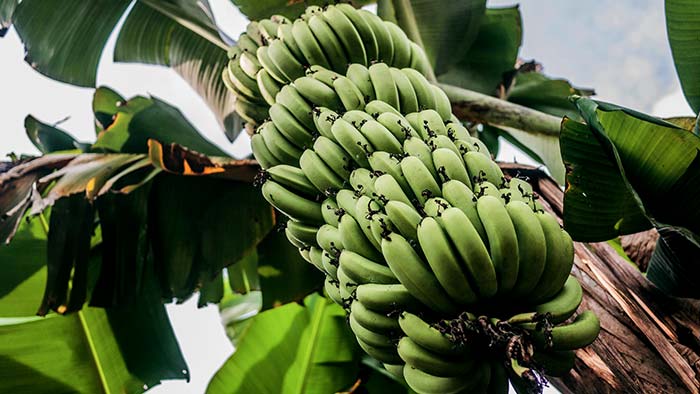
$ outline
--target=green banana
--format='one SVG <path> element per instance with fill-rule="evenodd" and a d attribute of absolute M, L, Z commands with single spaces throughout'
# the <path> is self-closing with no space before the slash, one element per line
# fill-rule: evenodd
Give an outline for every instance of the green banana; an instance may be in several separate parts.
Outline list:
<path fill-rule="evenodd" d="M 342 267 L 338 266 L 336 272 L 337 277 L 339 282 L 339 286 L 341 297 L 345 302 L 348 307 L 354 300 L 355 296 L 354 295 L 357 285 L 346 275 L 342 269 Z"/>
<path fill-rule="evenodd" d="M 241 67 L 239 62 L 234 60 L 228 62 L 227 72 L 229 80 L 238 94 L 244 96 L 253 102 L 260 102 L 260 92 L 255 79 L 246 74 Z"/>
<path fill-rule="evenodd" d="M 353 170 L 349 178 L 349 181 L 353 189 L 359 194 L 371 197 L 375 194 L 374 183 L 376 176 L 372 172 L 365 168 L 358 168 Z"/>
<path fill-rule="evenodd" d="M 416 70 L 423 75 L 427 75 L 432 73 L 432 67 L 423 49 L 417 44 L 413 42 L 410 42 L 411 48 L 411 60 L 409 68 Z"/>
<path fill-rule="evenodd" d="M 347 110 L 358 110 L 364 108 L 365 104 L 364 96 L 357 86 L 348 78 L 344 76 L 340 76 L 333 81 L 333 86 L 336 93 L 340 99 L 346 111 Z"/>
<path fill-rule="evenodd" d="M 262 136 L 266 146 L 275 158 L 281 163 L 289 165 L 297 165 L 302 150 L 290 143 L 277 129 L 272 122 L 264 122 L 258 129 L 256 133 Z"/>
<path fill-rule="evenodd" d="M 324 19 L 330 27 L 336 34 L 340 41 L 348 56 L 349 63 L 367 64 L 367 58 L 362 39 L 358 31 L 355 27 L 352 22 L 343 12 L 332 5 L 328 5 L 322 15 Z"/>
<path fill-rule="evenodd" d="M 305 75 L 304 67 L 302 65 L 294 56 L 290 49 L 285 44 L 283 40 L 277 39 L 268 44 L 268 55 L 270 59 L 286 80 L 283 82 L 287 83 Z"/>
<path fill-rule="evenodd" d="M 409 387 L 419 394 L 452 394 L 472 392 L 469 389 L 483 384 L 484 381 L 488 381 L 489 367 L 488 363 L 477 363 L 477 365 L 471 373 L 450 377 L 439 377 L 424 372 L 420 369 L 407 364 L 404 368 L 404 377 Z"/>
<path fill-rule="evenodd" d="M 334 253 L 343 249 L 343 245 L 339 230 L 334 226 L 330 224 L 324 224 L 318 228 L 317 232 L 315 235 L 315 243 L 319 245 L 322 249 L 328 252 L 334 252 Z"/>
<path fill-rule="evenodd" d="M 432 270 L 442 287 L 455 303 L 462 305 L 468 305 L 472 304 L 477 300 L 477 296 L 464 273 L 460 264 L 456 258 L 449 239 L 436 219 L 429 217 L 425 217 L 419 225 L 417 231 L 419 243 L 425 255 Z"/>
<path fill-rule="evenodd" d="M 427 200 L 423 206 L 423 210 L 426 216 L 433 218 L 438 218 L 442 215 L 443 211 L 452 206 L 446 200 L 439 197 L 435 197 Z"/>
<path fill-rule="evenodd" d="M 374 87 L 373 87 L 370 76 L 369 71 L 364 65 L 356 63 L 352 63 L 348 68 L 346 75 L 355 85 L 362 93 L 365 103 L 375 99 Z"/>
<path fill-rule="evenodd" d="M 418 241 L 417 228 L 422 219 L 421 215 L 409 204 L 398 200 L 390 200 L 385 206 L 385 210 L 393 225 L 401 235 L 410 240 Z"/>
<path fill-rule="evenodd" d="M 330 69 L 325 68 L 317 65 L 310 65 L 307 70 L 306 75 L 312 77 L 317 80 L 332 88 L 333 86 L 333 81 L 342 75 Z"/>
<path fill-rule="evenodd" d="M 309 251 L 309 246 L 304 243 L 295 237 L 289 230 L 285 228 L 285 234 L 290 243 L 295 247 L 299 249 L 301 255 L 306 261 L 310 262 Z"/>
<path fill-rule="evenodd" d="M 304 55 L 294 37 L 293 32 L 293 24 L 288 23 L 278 25 L 277 35 L 284 43 L 294 56 L 296 60 L 300 61 L 304 65 L 306 65 L 306 59 Z"/>
<path fill-rule="evenodd" d="M 361 167 L 365 168 L 369 167 L 367 156 L 373 149 L 370 145 L 369 141 L 364 137 L 364 135 L 351 124 L 342 118 L 339 118 L 332 124 L 331 131 L 334 138 L 343 148 L 354 161 Z"/>
<path fill-rule="evenodd" d="M 397 352 L 395 346 L 381 347 L 372 346 L 359 338 L 360 337 L 356 337 L 358 343 L 361 348 L 369 355 L 380 362 L 390 364 L 394 364 L 401 363 L 402 361 Z"/>
<path fill-rule="evenodd" d="M 321 203 L 322 211 L 322 215 L 325 223 L 337 227 L 338 223 L 338 218 L 337 211 L 339 208 L 337 204 L 335 199 L 330 197 L 325 200 Z M 315 185 L 314 188 L 315 191 Z"/>
<path fill-rule="evenodd" d="M 286 137 L 288 141 L 302 149 L 312 146 L 313 142 L 313 137 L 310 133 L 286 108 L 276 102 L 269 108 L 269 115 L 277 130 Z"/>
<path fill-rule="evenodd" d="M 352 190 L 344 189 L 339 191 L 336 195 L 336 200 L 338 207 L 342 209 L 344 212 L 349 214 L 354 217 L 357 216 L 355 211 L 358 198 Z"/>
<path fill-rule="evenodd" d="M 536 285 L 541 276 L 546 264 L 546 248 L 547 246 L 544 232 L 536 215 L 525 203 L 518 201 L 512 201 L 505 205 L 515 229 L 518 241 L 519 263 L 518 278 L 515 285 L 512 290 L 512 297 L 517 298 L 528 295 Z"/>
<path fill-rule="evenodd" d="M 376 63 L 369 66 L 370 79 L 374 87 L 375 95 L 378 101 L 381 101 L 397 109 L 399 108 L 399 100 L 398 91 L 389 67 L 386 63 Z"/>
<path fill-rule="evenodd" d="M 359 285 L 356 290 L 357 301 L 361 303 L 371 310 L 383 313 L 392 313 L 397 311 L 421 309 L 421 303 L 401 284 L 381 284 L 369 283 Z"/>
<path fill-rule="evenodd" d="M 419 106 L 417 96 L 409 79 L 398 69 L 391 66 L 390 70 L 398 92 L 399 100 L 399 108 L 402 113 L 413 113 L 419 111 Z"/>
<path fill-rule="evenodd" d="M 320 225 L 324 224 L 321 212 L 320 204 L 314 201 L 310 200 L 291 191 L 274 181 L 268 180 L 262 186 L 262 192 L 264 197 L 270 204 L 289 217 L 297 220 L 316 225 Z"/>
<path fill-rule="evenodd" d="M 439 178 L 432 159 L 432 149 L 420 138 L 407 138 L 403 143 L 404 152 L 409 156 L 416 157 L 421 160 L 436 182 Z"/>
<path fill-rule="evenodd" d="M 395 177 L 387 173 L 385 173 L 377 178 L 374 183 L 374 189 L 379 199 L 394 200 L 401 202 L 410 206 L 411 204 L 410 199 L 401 186 L 397 181 Z"/>
<path fill-rule="evenodd" d="M 484 155 L 473 151 L 471 151 L 464 154 L 463 157 L 464 161 L 473 184 L 478 183 L 483 181 L 487 181 L 497 186 L 502 185 L 505 179 L 502 172 L 496 163 L 491 160 Z"/>
<path fill-rule="evenodd" d="M 380 212 L 381 207 L 367 195 L 363 195 L 359 197 L 356 206 L 356 216 L 354 217 L 366 237 L 375 248 L 380 252 L 380 247 L 379 243 L 375 238 L 371 228 L 371 222 L 372 216 Z"/>
<path fill-rule="evenodd" d="M 345 274 L 356 283 L 361 284 L 369 283 L 382 284 L 394 284 L 399 283 L 398 280 L 387 266 L 368 259 L 359 254 L 345 248 L 341 253 L 339 258 L 339 262 Z"/>
<path fill-rule="evenodd" d="M 252 79 L 256 79 L 257 72 L 262 68 L 262 66 L 257 59 L 255 55 L 249 52 L 243 51 L 238 55 L 238 59 L 240 67 L 246 75 Z"/>
<path fill-rule="evenodd" d="M 281 88 L 279 84 L 269 73 L 266 69 L 262 68 L 258 71 L 256 77 L 256 81 L 260 92 L 265 101 L 269 105 L 273 105 L 276 101 L 276 96 L 279 92 Z"/>
<path fill-rule="evenodd" d="M 317 15 L 311 17 L 308 21 L 308 25 L 316 39 L 326 55 L 328 60 L 331 65 L 331 69 L 337 72 L 343 73 L 346 71 L 349 61 L 338 38 L 331 28 L 321 15 Z"/>
<path fill-rule="evenodd" d="M 506 294 L 511 291 L 517 281 L 519 266 L 519 257 L 518 242 L 516 232 L 507 210 L 498 198 L 491 196 L 483 196 L 477 200 L 477 211 L 486 232 L 489 243 L 490 255 L 498 277 L 498 289 L 500 294 Z"/>
<path fill-rule="evenodd" d="M 256 133 L 251 136 L 251 144 L 254 156 L 263 169 L 270 168 L 281 163 L 270 151 L 266 145 L 263 138 L 260 134 Z"/>
<path fill-rule="evenodd" d="M 360 131 L 370 143 L 375 150 L 396 154 L 402 154 L 402 144 L 391 132 L 380 123 L 373 119 L 365 122 L 359 127 Z"/>
<path fill-rule="evenodd" d="M 434 85 L 430 85 L 433 91 L 435 103 L 435 109 L 439 114 L 444 122 L 450 121 L 452 113 L 452 109 L 450 101 L 447 95 L 442 89 Z"/>
<path fill-rule="evenodd" d="M 375 14 L 366 10 L 359 10 L 359 13 L 362 19 L 366 20 L 372 31 L 376 41 L 377 47 L 377 55 L 373 60 L 387 62 L 392 62 L 394 50 L 391 35 L 384 21 Z"/>
<path fill-rule="evenodd" d="M 301 169 L 287 164 L 281 164 L 269 168 L 266 170 L 271 179 L 279 183 L 285 187 L 289 188 L 296 192 L 309 196 L 315 196 L 319 193 L 316 188 L 306 177 Z"/>
<path fill-rule="evenodd" d="M 351 110 L 344 113 L 342 118 L 352 124 L 355 128 L 359 129 L 365 122 L 375 119 L 372 116 L 365 112 L 360 110 Z"/>
<path fill-rule="evenodd" d="M 405 383 L 403 376 L 403 372 L 404 364 L 383 364 L 384 367 L 386 371 L 392 375 L 392 376 L 400 381 Z"/>
<path fill-rule="evenodd" d="M 292 35 L 304 57 L 308 65 L 318 65 L 327 68 L 332 68 L 327 58 L 313 33 L 306 22 L 302 20 L 296 20 L 293 24 L 292 31 Z"/>
<path fill-rule="evenodd" d="M 331 169 L 319 156 L 315 151 L 306 149 L 300 158 L 299 163 L 301 169 L 312 184 L 321 192 L 325 194 L 332 194 L 332 191 L 338 190 L 343 188 L 344 180 L 331 170 Z"/>
<path fill-rule="evenodd" d="M 488 241 L 485 230 L 477 211 L 476 206 L 477 198 L 470 188 L 462 182 L 450 180 L 442 184 L 442 197 L 449 202 L 452 206 L 460 209 L 469 219 L 472 224 L 479 234 L 484 243 L 488 246 Z"/>
<path fill-rule="evenodd" d="M 382 261 L 381 254 L 377 251 L 364 233 L 355 219 L 350 215 L 346 214 L 341 217 L 338 228 L 343 245 L 345 250 L 350 250 L 372 261 Z"/>
<path fill-rule="evenodd" d="M 309 259 L 312 265 L 313 265 L 323 273 L 325 274 L 325 269 L 323 268 L 322 261 L 322 255 L 323 251 L 320 249 L 316 247 L 312 246 L 309 250 Z"/>
<path fill-rule="evenodd" d="M 442 136 L 448 136 L 447 128 L 443 120 L 438 112 L 433 109 L 425 109 L 417 113 L 420 123 L 420 127 L 426 130 L 426 135 L 431 136 L 437 135 Z"/>
<path fill-rule="evenodd" d="M 391 64 L 399 68 L 410 66 L 411 58 L 411 48 L 410 41 L 402 29 L 394 23 L 388 22 L 384 22 L 387 28 L 391 37 L 394 49 Z"/>
<path fill-rule="evenodd" d="M 301 96 L 316 106 L 323 106 L 335 110 L 339 110 L 343 109 L 343 104 L 335 90 L 319 80 L 309 76 L 304 76 L 294 80 L 293 85 Z"/>
<path fill-rule="evenodd" d="M 263 68 L 278 82 L 281 84 L 287 83 L 286 78 L 279 68 L 277 67 L 269 56 L 269 46 L 261 46 L 256 50 L 256 55 Z"/>
<path fill-rule="evenodd" d="M 330 167 L 336 175 L 337 175 L 342 179 L 348 179 L 351 172 L 351 159 L 341 147 L 332 140 L 324 136 L 319 136 L 315 141 L 313 147 L 314 152 L 322 159 L 324 163 Z"/>
<path fill-rule="evenodd" d="M 417 344 L 426 349 L 437 354 L 454 355 L 458 355 L 463 354 L 469 350 L 467 347 L 452 342 L 448 337 L 444 335 L 437 329 L 423 320 L 418 315 L 408 312 L 403 312 L 399 317 L 398 322 L 403 333 Z"/>
<path fill-rule="evenodd" d="M 396 233 L 391 233 L 384 238 L 381 243 L 382 253 L 391 270 L 399 280 L 413 296 L 432 309 L 442 313 L 454 313 L 459 309 L 450 299 L 440 285 L 437 279 L 422 260 L 405 238 Z"/>
<path fill-rule="evenodd" d="M 382 151 L 374 151 L 368 158 L 371 168 L 376 172 L 378 171 L 384 174 L 390 175 L 393 179 L 393 182 L 389 184 L 397 183 L 403 192 L 409 194 L 404 194 L 405 199 L 410 205 L 410 201 L 407 195 L 412 193 L 411 189 L 402 172 L 399 160 L 389 153 Z M 395 199 L 388 195 L 386 197 L 390 199 Z M 378 191 L 376 185 L 374 189 Z M 400 194 L 397 198 L 401 198 Z"/>
<path fill-rule="evenodd" d="M 481 298 L 488 298 L 492 297 L 497 293 L 498 285 L 496 272 L 487 249 L 474 225 L 463 211 L 455 207 L 445 209 L 441 216 L 441 223 L 456 249 L 458 255 L 467 268 L 471 282 L 475 285 L 477 292 Z"/>
<path fill-rule="evenodd" d="M 405 363 L 419 369 L 424 372 L 435 376 L 444 377 L 462 376 L 468 371 L 474 367 L 475 360 L 470 358 L 462 359 L 457 359 L 447 356 L 434 353 L 422 347 L 407 336 L 400 338 L 397 348 L 398 354 Z"/>
<path fill-rule="evenodd" d="M 387 128 L 397 139 L 403 143 L 408 137 L 420 137 L 420 136 L 403 116 L 390 112 L 384 112 L 377 117 L 377 121 Z"/>
<path fill-rule="evenodd" d="M 551 349 L 560 351 L 565 350 L 575 350 L 589 345 L 596 339 L 600 331 L 600 321 L 593 311 L 587 310 L 576 316 L 573 322 L 566 325 L 554 327 L 551 332 L 552 345 Z M 532 333 L 536 345 L 543 346 L 544 342 L 543 333 L 536 331 Z"/>
<path fill-rule="evenodd" d="M 337 273 L 339 266 L 338 262 L 336 257 L 332 256 L 328 251 L 324 251 L 322 255 L 322 265 L 327 275 L 333 279 L 333 280 L 338 281 L 338 276 Z M 339 287 L 339 282 L 338 282 L 337 287 Z"/>
<path fill-rule="evenodd" d="M 310 225 L 294 220 L 289 220 L 287 223 L 287 228 L 292 236 L 307 245 L 312 246 L 316 244 L 316 234 L 318 230 L 318 227 Z M 320 252 L 318 256 L 320 260 Z"/>
<path fill-rule="evenodd" d="M 275 98 L 275 101 L 286 108 L 294 117 L 298 121 L 308 130 L 315 131 L 315 126 L 312 115 L 312 108 L 309 104 L 292 85 L 284 85 Z"/>
<path fill-rule="evenodd" d="M 401 160 L 401 169 L 414 194 L 419 201 L 423 204 L 429 198 L 437 196 L 437 197 L 441 196 L 441 191 L 439 186 L 432 174 L 421 160 L 414 156 L 407 156 Z"/>
<path fill-rule="evenodd" d="M 390 336 L 386 335 L 383 333 L 375 332 L 364 326 L 358 322 L 354 314 L 350 313 L 349 316 L 349 323 L 352 331 L 358 339 L 369 345 L 377 347 L 384 347 L 386 348 L 394 346 L 394 339 Z"/>
<path fill-rule="evenodd" d="M 374 99 L 366 104 L 365 108 L 365 112 L 371 115 L 375 118 L 381 114 L 386 112 L 393 113 L 400 116 L 402 115 L 397 108 L 391 105 L 384 101 L 378 99 Z"/>
<path fill-rule="evenodd" d="M 545 300 L 555 295 L 561 289 L 572 269 L 574 257 L 573 243 L 567 233 L 561 229 L 556 219 L 552 216 L 543 212 L 539 212 L 535 214 L 539 220 L 546 239 L 546 260 L 545 267 L 540 278 L 532 292 L 535 302 Z"/>
<path fill-rule="evenodd" d="M 432 152 L 432 157 L 434 165 L 439 173 L 442 177 L 444 182 L 451 180 L 459 181 L 471 188 L 471 182 L 463 162 L 459 155 L 456 154 L 448 148 L 438 148 Z"/>
<path fill-rule="evenodd" d="M 324 289 L 326 294 L 332 301 L 341 306 L 343 305 L 342 299 L 341 297 L 339 288 L 337 284 L 333 283 L 333 279 L 329 276 L 326 276 L 324 283 Z"/>
<path fill-rule="evenodd" d="M 325 107 L 317 107 L 312 110 L 313 115 L 313 119 L 316 129 L 320 135 L 325 137 L 335 142 L 336 142 L 335 138 L 332 133 L 331 128 L 334 123 L 340 116 L 335 112 Z"/>
<path fill-rule="evenodd" d="M 355 8 L 348 4 L 342 3 L 338 3 L 335 7 L 344 14 L 352 23 L 359 35 L 361 40 L 361 44 L 364 48 L 366 53 L 367 62 L 362 64 L 368 64 L 372 61 L 378 59 L 378 52 L 377 41 L 374 35 L 372 28 L 365 18 Z"/>
<path fill-rule="evenodd" d="M 456 122 L 450 122 L 446 124 L 447 131 L 448 135 L 454 140 L 460 140 L 464 141 L 468 144 L 470 143 L 471 137 L 468 130 L 458 121 Z"/>
<path fill-rule="evenodd" d="M 403 68 L 401 70 L 408 78 L 413 86 L 415 92 L 418 99 L 419 108 L 424 109 L 436 109 L 436 104 L 434 94 L 432 87 L 425 77 L 420 72 L 410 68 Z"/>
<path fill-rule="evenodd" d="M 550 300 L 533 307 L 531 312 L 521 313 L 509 318 L 508 321 L 512 323 L 520 321 L 524 322 L 528 328 L 534 327 L 533 323 L 538 315 L 549 314 L 549 321 L 553 324 L 558 324 L 566 320 L 573 315 L 581 303 L 583 296 L 583 291 L 577 279 L 570 275 L 565 284 L 558 294 Z"/>
<path fill-rule="evenodd" d="M 357 322 L 360 325 L 374 332 L 391 335 L 391 333 L 400 331 L 399 324 L 396 318 L 387 317 L 386 315 L 369 309 L 358 300 L 351 305 L 351 314 Z"/>
<path fill-rule="evenodd" d="M 239 40 L 235 45 L 245 52 L 248 52 L 254 55 L 260 45 L 254 41 L 248 34 L 244 33 L 239 36 Z M 257 62 L 257 56 L 256 59 Z"/>

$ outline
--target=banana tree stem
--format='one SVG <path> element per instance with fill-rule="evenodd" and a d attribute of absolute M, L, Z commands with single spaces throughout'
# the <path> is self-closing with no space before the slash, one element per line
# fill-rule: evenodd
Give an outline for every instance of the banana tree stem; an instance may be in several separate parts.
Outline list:
<path fill-rule="evenodd" d="M 438 84 L 444 90 L 451 102 L 453 111 L 459 119 L 482 123 L 497 127 L 513 128 L 536 134 L 559 136 L 562 118 L 543 113 L 520 105 L 448 84 Z"/>

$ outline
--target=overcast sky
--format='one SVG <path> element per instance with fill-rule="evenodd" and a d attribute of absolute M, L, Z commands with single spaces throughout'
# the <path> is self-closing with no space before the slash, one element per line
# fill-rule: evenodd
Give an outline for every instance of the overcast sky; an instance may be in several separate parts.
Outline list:
<path fill-rule="evenodd" d="M 524 45 L 521 51 L 521 58 L 536 60 L 544 65 L 545 72 L 551 76 L 569 78 L 577 86 L 595 88 L 599 98 L 663 116 L 692 114 L 683 98 L 673 66 L 664 23 L 663 1 L 659 0 L 528 0 L 520 2 L 524 25 Z M 89 141 L 94 139 L 93 119 L 91 110 L 92 90 L 74 87 L 53 81 L 35 72 L 23 62 L 23 48 L 12 28 L 0 43 L 0 85 L 2 89 L 0 96 L 0 152 L 37 153 L 24 135 L 23 120 L 28 113 L 49 124 L 70 117 L 61 126 L 79 139 Z M 126 97 L 151 94 L 164 99 L 182 110 L 192 123 L 210 139 L 230 152 L 239 154 L 247 150 L 247 138 L 242 138 L 234 144 L 228 143 L 212 115 L 198 96 L 173 72 L 162 67 L 112 63 L 111 58 L 115 36 L 107 44 L 98 75 L 98 84 L 111 86 Z M 220 325 L 216 308 L 196 309 L 193 302 L 180 306 L 168 306 L 175 329 L 191 370 L 192 382 L 188 385 L 178 382 L 168 383 L 153 389 L 150 393 L 201 393 L 212 375 L 233 350 Z M 225 0 L 210 0 L 219 22 L 230 36 L 235 37 L 245 28 L 245 19 Z M 491 0 L 488 5 L 497 6 L 513 5 L 515 1 Z M 500 157 L 511 159 L 516 155 L 512 149 L 505 149 Z M 518 161 L 528 162 L 519 156 Z"/>

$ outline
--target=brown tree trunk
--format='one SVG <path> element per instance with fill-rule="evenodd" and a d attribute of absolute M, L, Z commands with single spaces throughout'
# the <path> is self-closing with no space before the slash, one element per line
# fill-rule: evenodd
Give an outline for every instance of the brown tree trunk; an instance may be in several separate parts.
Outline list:
<path fill-rule="evenodd" d="M 584 298 L 580 310 L 591 309 L 597 314 L 601 322 L 601 332 L 597 340 L 590 346 L 578 351 L 575 367 L 567 376 L 551 380 L 551 384 L 564 393 L 700 393 L 700 303 L 694 300 L 677 299 L 663 294 L 643 276 L 637 267 L 624 259 L 607 243 L 577 243 L 575 245 L 575 266 L 572 274 L 579 279 L 584 290 Z M 520 165 L 502 164 L 502 168 L 508 175 L 529 177 L 545 208 L 561 220 L 564 193 L 556 183 L 544 173 L 533 168 Z"/>

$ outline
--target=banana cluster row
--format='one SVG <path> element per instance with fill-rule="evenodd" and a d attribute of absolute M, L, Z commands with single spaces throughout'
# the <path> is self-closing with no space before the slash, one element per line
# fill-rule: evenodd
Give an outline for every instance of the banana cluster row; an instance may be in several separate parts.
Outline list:
<path fill-rule="evenodd" d="M 262 123 L 252 137 L 253 153 L 263 168 L 269 168 L 279 164 L 298 165 L 304 150 L 313 146 L 315 137 L 319 135 L 335 140 L 331 127 L 341 112 L 346 123 L 355 124 L 376 147 L 366 144 L 368 148 L 396 153 L 401 153 L 400 141 L 405 138 L 406 126 L 413 126 L 413 135 L 429 137 L 426 133 L 433 132 L 418 122 L 429 121 L 430 125 L 443 125 L 440 130 L 444 135 L 428 142 L 438 144 L 447 137 L 448 131 L 455 137 L 466 137 L 469 133 L 452 116 L 449 100 L 442 90 L 429 83 L 424 76 L 410 68 L 401 69 L 390 67 L 384 63 L 376 63 L 367 68 L 358 64 L 351 65 L 346 76 L 320 67 L 310 67 L 308 75 L 298 78 L 291 83 L 283 86 L 275 96 L 275 101 L 269 108 L 269 120 Z M 337 141 L 351 151 L 359 166 L 367 166 L 365 146 L 357 146 L 353 136 Z M 412 117 L 404 118 L 401 113 L 418 113 L 419 108 L 433 109 L 427 119 Z M 454 126 L 445 131 L 444 121 L 451 121 Z M 346 178 L 348 174 L 343 170 L 339 175 Z M 344 138 L 347 133 L 341 133 Z"/>
<path fill-rule="evenodd" d="M 367 78 L 366 67 L 375 62 L 383 62 L 396 68 L 410 68 L 420 74 L 426 73 L 429 68 L 425 54 L 421 47 L 409 40 L 403 30 L 393 23 L 384 21 L 374 14 L 365 10 L 358 10 L 349 5 L 343 3 L 324 7 L 312 6 L 298 19 L 293 22 L 282 16 L 277 15 L 255 22 L 251 22 L 236 44 L 229 52 L 229 64 L 222 77 L 227 86 L 236 96 L 236 111 L 248 122 L 255 125 L 266 119 L 269 107 L 275 103 L 277 94 L 286 85 L 304 76 L 315 66 L 342 74 L 348 73 L 348 77 Z M 360 91 L 369 102 L 376 97 L 370 89 Z M 405 78 L 401 78 L 400 85 L 404 89 L 407 82 Z M 363 71 L 357 66 L 365 66 Z"/>

